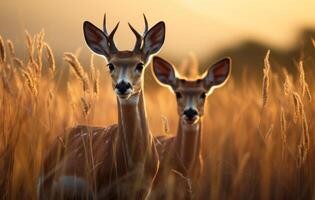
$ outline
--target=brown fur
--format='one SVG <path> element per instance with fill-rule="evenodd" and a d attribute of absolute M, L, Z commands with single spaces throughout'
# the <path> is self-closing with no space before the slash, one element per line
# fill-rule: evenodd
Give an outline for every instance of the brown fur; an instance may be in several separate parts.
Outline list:
<path fill-rule="evenodd" d="M 158 138 L 158 143 L 161 145 L 157 145 L 160 157 L 161 167 L 157 176 L 156 187 L 163 187 L 163 181 L 168 179 L 171 169 L 174 169 L 179 172 L 185 177 L 189 178 L 192 183 L 192 188 L 195 192 L 198 187 L 198 182 L 203 169 L 203 163 L 201 153 L 201 140 L 202 136 L 201 131 L 201 123 L 204 112 L 204 108 L 207 95 L 213 86 L 217 87 L 223 85 L 228 78 L 230 71 L 230 59 L 225 59 L 220 61 L 210 68 L 204 77 L 191 80 L 177 77 L 173 66 L 161 58 L 155 57 L 153 61 L 153 71 L 160 82 L 171 87 L 177 98 L 177 110 L 179 117 L 179 119 L 176 136 L 166 138 L 163 136 Z M 185 111 L 191 109 L 195 110 L 196 114 L 192 120 L 188 119 L 185 115 Z M 188 192 L 189 193 L 182 193 L 186 199 L 192 198 L 192 194 Z M 184 191 L 188 189 L 189 184 L 186 184 L 186 188 L 184 187 Z M 174 185 L 180 184 L 181 179 L 179 182 L 175 182 Z"/>
<path fill-rule="evenodd" d="M 153 138 L 148 127 L 143 96 L 143 72 L 151 54 L 157 53 L 164 41 L 165 27 L 164 23 L 160 22 L 150 30 L 146 30 L 143 38 L 137 35 L 137 44 L 143 39 L 143 48 L 138 46 L 132 51 L 119 51 L 112 38 L 118 27 L 118 23 L 110 35 L 106 29 L 106 19 L 104 16 L 104 31 L 102 31 L 89 22 L 84 22 L 83 28 L 86 41 L 89 47 L 96 53 L 105 56 L 109 64 L 113 89 L 116 93 L 118 110 L 118 125 L 111 126 L 107 129 L 90 127 L 85 126 L 73 129 L 59 140 L 63 141 L 67 139 L 67 144 L 62 144 L 66 150 L 59 156 L 60 145 L 55 146 L 51 149 L 50 153 L 44 162 L 44 171 L 43 180 L 40 180 L 40 194 L 48 193 L 48 197 L 55 198 L 50 193 L 57 193 L 58 198 L 65 197 L 73 198 L 73 196 L 80 199 L 89 197 L 105 199 L 145 199 L 149 194 L 159 166 L 159 161 L 157 151 L 153 142 Z M 122 93 L 115 86 L 127 82 L 129 88 Z M 60 190 L 67 188 L 67 183 L 72 191 L 59 194 Z M 61 166 L 62 170 L 57 169 L 56 166 Z M 77 154 L 86 156 L 78 157 Z M 46 174 L 51 172 L 52 175 Z M 75 180 L 79 178 L 79 182 Z M 58 185 L 57 189 L 54 185 Z M 44 198 L 42 194 L 40 198 Z M 145 18 L 146 26 L 147 22 Z"/>

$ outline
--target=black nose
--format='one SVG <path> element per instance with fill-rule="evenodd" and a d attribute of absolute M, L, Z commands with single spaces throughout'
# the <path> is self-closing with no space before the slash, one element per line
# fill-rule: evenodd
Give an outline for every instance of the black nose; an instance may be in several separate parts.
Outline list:
<path fill-rule="evenodd" d="M 121 81 L 120 83 L 116 84 L 115 88 L 119 91 L 120 94 L 125 94 L 126 91 L 131 88 L 131 87 L 130 83 L 124 82 L 126 81 Z"/>
<path fill-rule="evenodd" d="M 184 115 L 190 120 L 191 120 L 199 113 L 197 111 L 191 108 L 189 108 L 189 109 L 184 111 Z"/>

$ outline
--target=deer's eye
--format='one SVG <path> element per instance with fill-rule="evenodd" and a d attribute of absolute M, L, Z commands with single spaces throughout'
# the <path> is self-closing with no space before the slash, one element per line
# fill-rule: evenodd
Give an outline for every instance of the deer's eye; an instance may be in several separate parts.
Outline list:
<path fill-rule="evenodd" d="M 206 97 L 206 93 L 202 93 L 200 96 L 200 98 L 204 100 Z"/>
<path fill-rule="evenodd" d="M 141 73 L 144 67 L 143 63 L 139 63 L 139 65 L 138 63 L 135 70 L 140 73 Z"/>
<path fill-rule="evenodd" d="M 110 63 L 107 65 L 110 72 L 113 72 L 115 68 L 113 64 L 111 63 Z"/>
<path fill-rule="evenodd" d="M 182 97 L 181 93 L 177 92 L 175 92 L 176 98 L 178 99 Z"/>

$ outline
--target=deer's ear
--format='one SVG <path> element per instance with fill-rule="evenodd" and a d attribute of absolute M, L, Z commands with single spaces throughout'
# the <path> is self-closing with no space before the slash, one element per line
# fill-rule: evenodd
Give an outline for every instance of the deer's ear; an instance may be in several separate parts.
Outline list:
<path fill-rule="evenodd" d="M 155 75 L 159 82 L 160 82 L 163 84 L 170 85 L 168 86 L 174 87 L 176 82 L 176 77 L 174 69 L 172 65 L 165 60 L 159 57 L 155 56 L 153 59 L 153 71 Z"/>
<path fill-rule="evenodd" d="M 229 58 L 225 58 L 212 65 L 208 70 L 203 80 L 206 87 L 206 88 L 211 89 L 214 85 L 216 88 L 224 85 L 224 84 L 228 79 L 231 72 L 231 59 Z"/>
<path fill-rule="evenodd" d="M 146 57 L 147 57 L 158 52 L 162 46 L 164 42 L 165 38 L 165 23 L 163 22 L 159 22 L 148 31 L 144 37 L 143 44 L 143 52 Z"/>
<path fill-rule="evenodd" d="M 109 44 L 108 39 L 102 31 L 91 23 L 87 21 L 85 21 L 83 25 L 83 29 L 85 38 L 85 40 L 90 49 L 97 54 L 104 55 L 107 57 L 109 56 Z"/>

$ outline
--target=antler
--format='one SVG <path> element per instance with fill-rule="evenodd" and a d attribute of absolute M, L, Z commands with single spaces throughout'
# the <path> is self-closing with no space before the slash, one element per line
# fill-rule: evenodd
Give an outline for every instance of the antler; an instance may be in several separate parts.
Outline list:
<path fill-rule="evenodd" d="M 141 49 L 141 47 L 142 41 L 148 31 L 148 22 L 146 18 L 145 14 L 143 14 L 145 26 L 144 30 L 143 35 L 142 35 L 136 31 L 130 23 L 128 23 L 129 26 L 133 33 L 135 34 L 136 38 L 136 43 L 133 51 L 140 51 Z"/>
<path fill-rule="evenodd" d="M 116 53 L 118 50 L 114 42 L 114 38 L 113 40 L 114 36 L 115 32 L 116 32 L 120 22 L 117 23 L 115 27 L 111 32 L 112 33 L 108 34 L 106 26 L 106 13 L 104 14 L 103 25 L 103 31 L 107 38 L 108 38 L 109 42 L 109 46 L 110 50 L 112 53 Z"/>
<path fill-rule="evenodd" d="M 143 35 L 145 36 L 145 35 L 148 31 L 148 22 L 146 17 L 144 13 L 143 15 L 145 24 L 145 27 Z"/>

